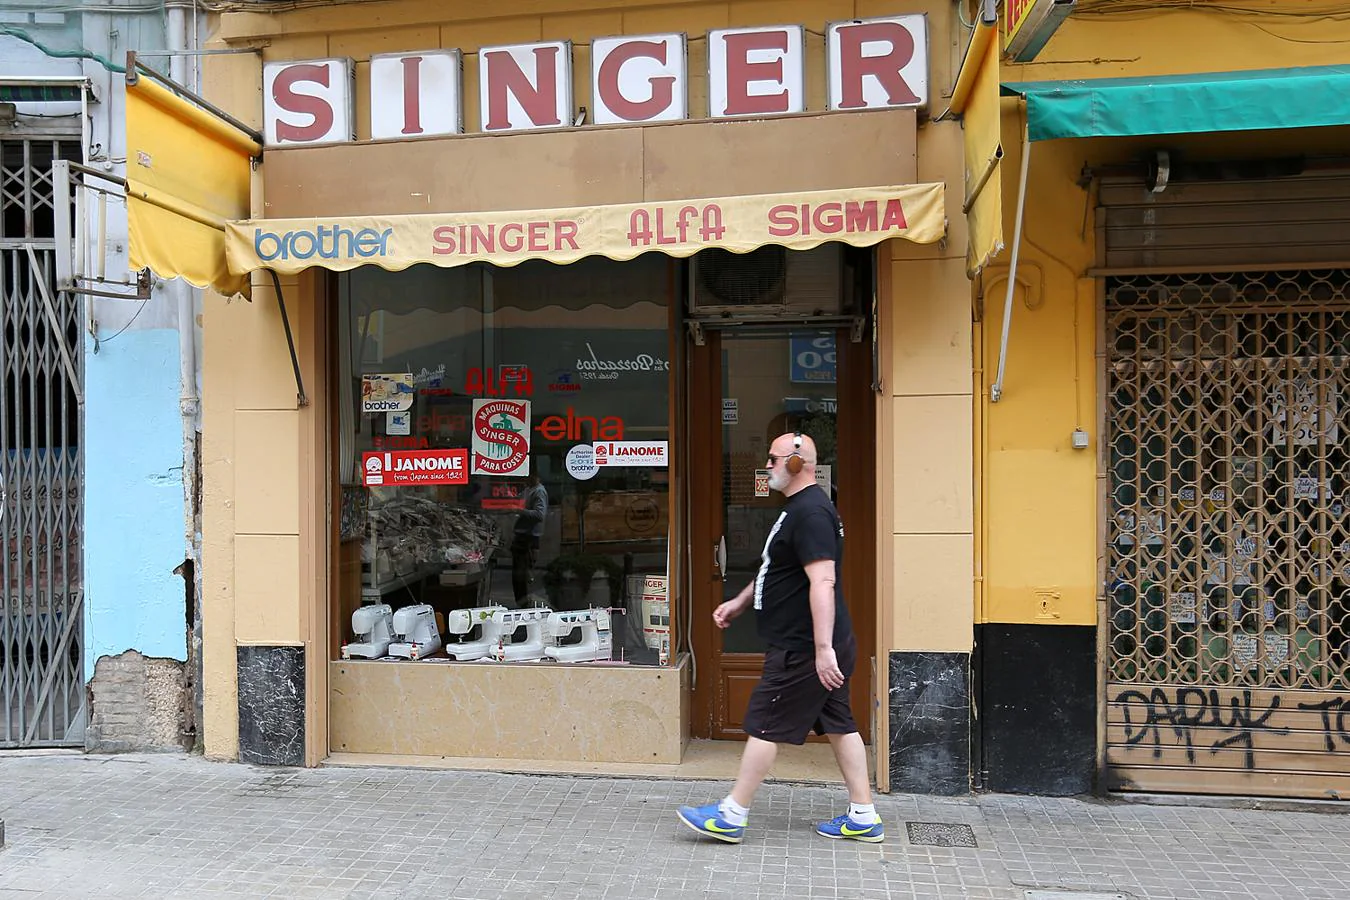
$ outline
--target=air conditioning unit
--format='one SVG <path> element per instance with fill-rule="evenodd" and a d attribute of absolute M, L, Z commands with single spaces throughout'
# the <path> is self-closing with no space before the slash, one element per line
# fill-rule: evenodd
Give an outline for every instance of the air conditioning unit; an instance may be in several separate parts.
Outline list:
<path fill-rule="evenodd" d="M 703 250 L 692 259 L 690 274 L 690 315 L 696 319 L 742 319 L 832 317 L 852 315 L 844 280 L 844 252 L 841 244 L 826 244 L 808 251 L 790 251 L 778 246 L 764 246 L 744 254 L 718 249 Z"/>

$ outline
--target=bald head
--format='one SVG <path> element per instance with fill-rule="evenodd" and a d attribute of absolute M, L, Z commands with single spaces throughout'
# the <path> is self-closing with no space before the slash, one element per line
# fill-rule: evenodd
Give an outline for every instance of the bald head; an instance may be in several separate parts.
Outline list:
<path fill-rule="evenodd" d="M 784 433 L 773 441 L 770 448 L 770 487 L 788 496 L 815 482 L 815 469 L 817 461 L 817 451 L 815 443 L 809 435 L 801 434 L 801 448 L 795 448 L 796 435 L 792 433 Z M 796 452 L 803 461 L 802 470 L 793 476 L 786 467 L 786 460 Z"/>

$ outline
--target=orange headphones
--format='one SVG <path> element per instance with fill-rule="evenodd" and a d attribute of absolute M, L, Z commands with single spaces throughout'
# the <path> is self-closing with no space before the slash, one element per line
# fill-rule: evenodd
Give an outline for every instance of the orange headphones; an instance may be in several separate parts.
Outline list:
<path fill-rule="evenodd" d="M 787 471 L 793 476 L 799 474 L 804 467 L 805 461 L 801 454 L 801 449 L 803 442 L 801 431 L 799 430 L 794 433 L 793 446 L 793 451 L 784 461 L 784 465 Z"/>

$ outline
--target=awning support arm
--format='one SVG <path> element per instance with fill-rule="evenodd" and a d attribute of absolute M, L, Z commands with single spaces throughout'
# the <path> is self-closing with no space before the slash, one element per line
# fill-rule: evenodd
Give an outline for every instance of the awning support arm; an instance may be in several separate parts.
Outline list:
<path fill-rule="evenodd" d="M 1003 316 L 998 364 L 996 378 L 990 389 L 990 402 L 998 402 L 1002 396 L 1012 312 L 1024 219 L 1024 213 L 1028 179 L 1030 150 L 1029 127 L 1024 117 L 1024 127 L 1014 234 Z"/>
<path fill-rule="evenodd" d="M 284 301 L 279 277 L 275 270 L 267 269 L 272 280 L 278 305 L 286 336 L 297 388 L 297 403 L 299 407 L 305 407 L 310 404 L 306 394 L 292 332 Z"/>

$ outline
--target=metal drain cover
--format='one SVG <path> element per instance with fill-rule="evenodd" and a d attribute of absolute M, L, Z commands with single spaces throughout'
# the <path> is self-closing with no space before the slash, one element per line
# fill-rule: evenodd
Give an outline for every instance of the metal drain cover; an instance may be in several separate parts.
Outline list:
<path fill-rule="evenodd" d="M 1131 900 L 1128 894 L 1116 892 L 1091 892 L 1048 890 L 1025 890 L 1025 900 Z"/>
<path fill-rule="evenodd" d="M 945 823 L 906 822 L 909 843 L 913 845 L 943 847 L 977 848 L 977 842 L 972 828 L 968 825 Z"/>

